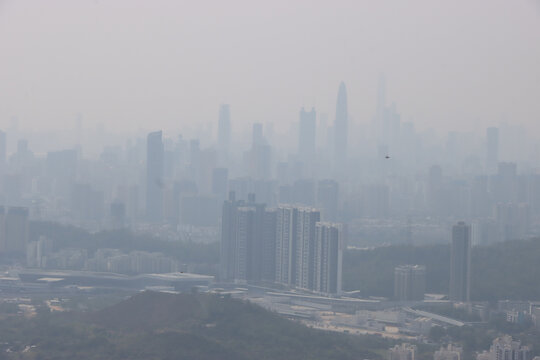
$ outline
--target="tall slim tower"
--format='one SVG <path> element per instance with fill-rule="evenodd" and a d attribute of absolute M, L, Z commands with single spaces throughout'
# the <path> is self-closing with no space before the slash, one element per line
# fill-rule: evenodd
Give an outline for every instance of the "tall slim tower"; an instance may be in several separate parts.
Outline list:
<path fill-rule="evenodd" d="M 7 167 L 6 160 L 7 156 L 6 138 L 6 134 L 4 131 L 0 131 L 0 185 L 3 181 L 3 177 L 6 173 L 6 165 Z"/>
<path fill-rule="evenodd" d="M 222 162 L 227 162 L 230 144 L 231 138 L 230 106 L 227 104 L 222 104 L 219 109 L 218 130 L 218 148 Z"/>
<path fill-rule="evenodd" d="M 164 149 L 162 139 L 162 131 L 148 133 L 147 140 L 147 159 L 146 208 L 146 216 L 148 221 L 159 221 L 162 219 L 163 209 L 163 195 L 162 191 L 164 186 L 163 182 L 164 162 Z"/>
<path fill-rule="evenodd" d="M 499 140 L 499 133 L 498 128 L 494 127 L 489 127 L 486 131 L 486 171 L 489 173 L 495 173 L 497 169 L 498 160 Z"/>
<path fill-rule="evenodd" d="M 296 283 L 296 242 L 298 223 L 298 209 L 291 206 L 279 206 L 276 211 L 276 252 L 275 265 L 276 269 L 275 276 L 275 281 L 287 285 L 294 286 Z"/>
<path fill-rule="evenodd" d="M 348 124 L 348 118 L 347 95 L 346 88 L 344 82 L 341 82 L 339 87 L 336 108 L 336 117 L 334 125 L 334 153 L 335 159 L 338 164 L 344 164 L 347 157 L 347 146 Z"/>
<path fill-rule="evenodd" d="M 378 78 L 377 99 L 377 104 L 375 118 L 375 126 L 377 133 L 377 139 L 379 143 L 378 146 L 384 146 L 386 142 L 384 138 L 385 126 L 384 121 L 385 123 L 386 101 L 386 81 L 384 73 L 380 73 Z"/>
<path fill-rule="evenodd" d="M 463 222 L 458 222 L 452 229 L 451 261 L 450 278 L 450 284 L 449 299 L 453 301 L 464 302 L 470 302 L 470 296 L 471 264 L 471 227 Z"/>

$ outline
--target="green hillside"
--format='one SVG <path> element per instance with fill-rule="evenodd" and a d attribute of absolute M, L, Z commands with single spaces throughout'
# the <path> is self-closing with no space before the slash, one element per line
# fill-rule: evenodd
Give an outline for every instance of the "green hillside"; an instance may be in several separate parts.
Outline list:
<path fill-rule="evenodd" d="M 484 301 L 495 301 L 501 299 L 534 300 L 540 300 L 540 267 L 537 262 L 540 257 L 540 238 L 529 240 L 517 240 L 494 244 L 489 246 L 475 247 L 472 252 L 471 296 L 473 300 Z M 427 271 L 427 291 L 435 293 L 447 293 L 449 284 L 450 258 L 450 245 L 438 245 L 417 247 L 404 245 L 397 245 L 366 250 L 349 250 L 344 254 L 343 277 L 344 288 L 348 290 L 360 289 L 364 296 L 385 296 L 389 297 L 393 295 L 393 271 L 395 266 L 403 264 L 419 264 L 426 265 Z"/>
<path fill-rule="evenodd" d="M 13 318 L 0 322 L 0 336 L 3 340 L 0 358 L 15 359 L 212 359 L 338 359 L 379 358 L 379 353 L 389 345 L 386 341 L 375 337 L 361 337 L 315 330 L 293 321 L 288 320 L 254 305 L 226 297 L 204 294 L 172 294 L 144 292 L 109 308 L 92 313 L 40 314 L 35 319 Z"/>

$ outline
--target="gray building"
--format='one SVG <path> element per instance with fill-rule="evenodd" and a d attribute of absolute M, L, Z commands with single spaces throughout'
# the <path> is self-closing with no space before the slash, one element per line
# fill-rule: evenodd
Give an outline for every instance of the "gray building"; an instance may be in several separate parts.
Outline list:
<path fill-rule="evenodd" d="M 225 201 L 223 207 L 222 221 L 220 279 L 224 281 L 247 282 L 274 281 L 274 273 L 272 268 L 275 263 L 275 231 L 276 227 L 275 218 L 275 212 L 267 211 L 264 204 L 256 203 L 254 194 L 250 194 L 248 201 L 236 201 L 234 195 L 231 191 L 229 200 Z"/>
<path fill-rule="evenodd" d="M 315 272 L 313 276 L 314 280 L 314 291 L 326 294 L 337 294 L 341 293 L 342 287 L 342 265 L 343 243 L 343 229 L 341 224 L 337 224 L 324 222 L 320 222 L 316 224 L 316 232 L 315 255 L 314 263 Z"/>
<path fill-rule="evenodd" d="M 315 286 L 314 280 L 315 263 L 316 241 L 316 225 L 320 220 L 320 211 L 312 208 L 298 208 L 298 220 L 296 240 L 296 287 L 309 290 L 314 290 Z"/>
<path fill-rule="evenodd" d="M 347 157 L 347 148 L 348 126 L 348 116 L 347 93 L 345 84 L 341 82 L 339 87 L 336 108 L 336 116 L 334 126 L 334 156 L 338 166 L 342 166 L 345 162 Z"/>
<path fill-rule="evenodd" d="M 287 285 L 293 286 L 296 282 L 296 241 L 298 210 L 297 208 L 290 206 L 281 206 L 276 209 L 276 254 L 275 263 L 276 267 L 275 272 L 275 281 Z"/>
<path fill-rule="evenodd" d="M 499 147 L 499 132 L 498 128 L 494 127 L 489 127 L 486 131 L 486 171 L 491 174 L 496 172 L 497 170 Z"/>
<path fill-rule="evenodd" d="M 147 169 L 146 184 L 146 217 L 148 221 L 154 222 L 158 222 L 162 220 L 163 210 L 163 195 L 162 190 L 164 186 L 163 180 L 164 166 L 164 150 L 161 131 L 149 133 L 147 139 L 147 154 L 146 165 Z"/>
<path fill-rule="evenodd" d="M 394 268 L 394 298 L 399 301 L 416 301 L 423 300 L 426 287 L 426 267 L 422 265 L 402 265 Z"/>
<path fill-rule="evenodd" d="M 453 301 L 464 302 L 470 302 L 470 296 L 471 264 L 471 227 L 463 222 L 458 222 L 452 229 L 451 261 L 450 276 L 450 284 L 449 299 Z"/>
<path fill-rule="evenodd" d="M 231 136 L 230 106 L 227 104 L 222 104 L 219 109 L 218 130 L 218 136 L 219 164 L 222 166 L 227 165 L 229 158 Z"/>

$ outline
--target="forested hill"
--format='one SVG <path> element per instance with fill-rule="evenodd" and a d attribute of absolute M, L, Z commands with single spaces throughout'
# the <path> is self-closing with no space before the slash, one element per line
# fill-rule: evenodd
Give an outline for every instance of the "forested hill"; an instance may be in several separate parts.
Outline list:
<path fill-rule="evenodd" d="M 144 292 L 107 309 L 91 313 L 40 314 L 35 319 L 15 318 L 0 323 L 0 335 L 4 345 L 11 351 L 5 352 L 2 358 L 15 359 L 131 359 L 195 359 L 199 360 L 258 359 L 299 359 L 342 360 L 363 358 L 378 359 L 380 353 L 389 346 L 388 341 L 375 337 L 363 337 L 315 330 L 248 303 L 226 297 L 206 294 L 171 294 L 151 292 Z"/>
<path fill-rule="evenodd" d="M 494 244 L 489 246 L 474 247 L 472 251 L 472 267 L 471 296 L 473 300 L 495 301 L 501 299 L 540 300 L 540 238 L 529 240 L 517 240 Z M 393 271 L 395 266 L 403 264 L 421 264 L 427 266 L 427 291 L 434 293 L 447 293 L 449 284 L 450 258 L 450 245 L 437 245 L 416 247 L 412 246 L 401 245 L 376 248 L 369 250 L 349 250 L 344 254 L 343 276 L 344 289 L 353 290 L 360 289 L 363 296 L 382 296 L 391 297 L 393 293 Z"/>

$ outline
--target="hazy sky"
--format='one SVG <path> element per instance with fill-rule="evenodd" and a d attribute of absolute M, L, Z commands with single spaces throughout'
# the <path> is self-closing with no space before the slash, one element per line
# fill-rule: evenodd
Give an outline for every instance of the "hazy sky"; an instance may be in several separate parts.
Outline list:
<path fill-rule="evenodd" d="M 315 106 L 319 113 L 327 112 L 333 122 L 338 85 L 342 79 L 348 87 L 350 113 L 356 123 L 368 123 L 374 114 L 377 78 L 380 71 L 386 74 L 388 99 L 395 102 L 404 119 L 414 118 L 419 128 L 470 129 L 498 123 L 505 115 L 507 121 L 526 124 L 540 131 L 540 6 L 538 0 L 462 0 L 450 1 L 416 0 L 375 1 L 371 0 L 332 1 L 300 0 L 247 1 L 229 0 L 198 1 L 72 0 L 0 0 L 0 127 L 8 127 L 11 116 L 18 115 L 20 128 L 72 127 L 77 113 L 83 113 L 83 126 L 92 128 L 102 121 L 109 130 L 163 129 L 172 132 L 217 121 L 219 103 L 230 103 L 232 119 L 236 130 L 255 121 L 275 121 L 277 129 L 288 129 L 291 122 L 296 121 L 300 106 Z"/>

